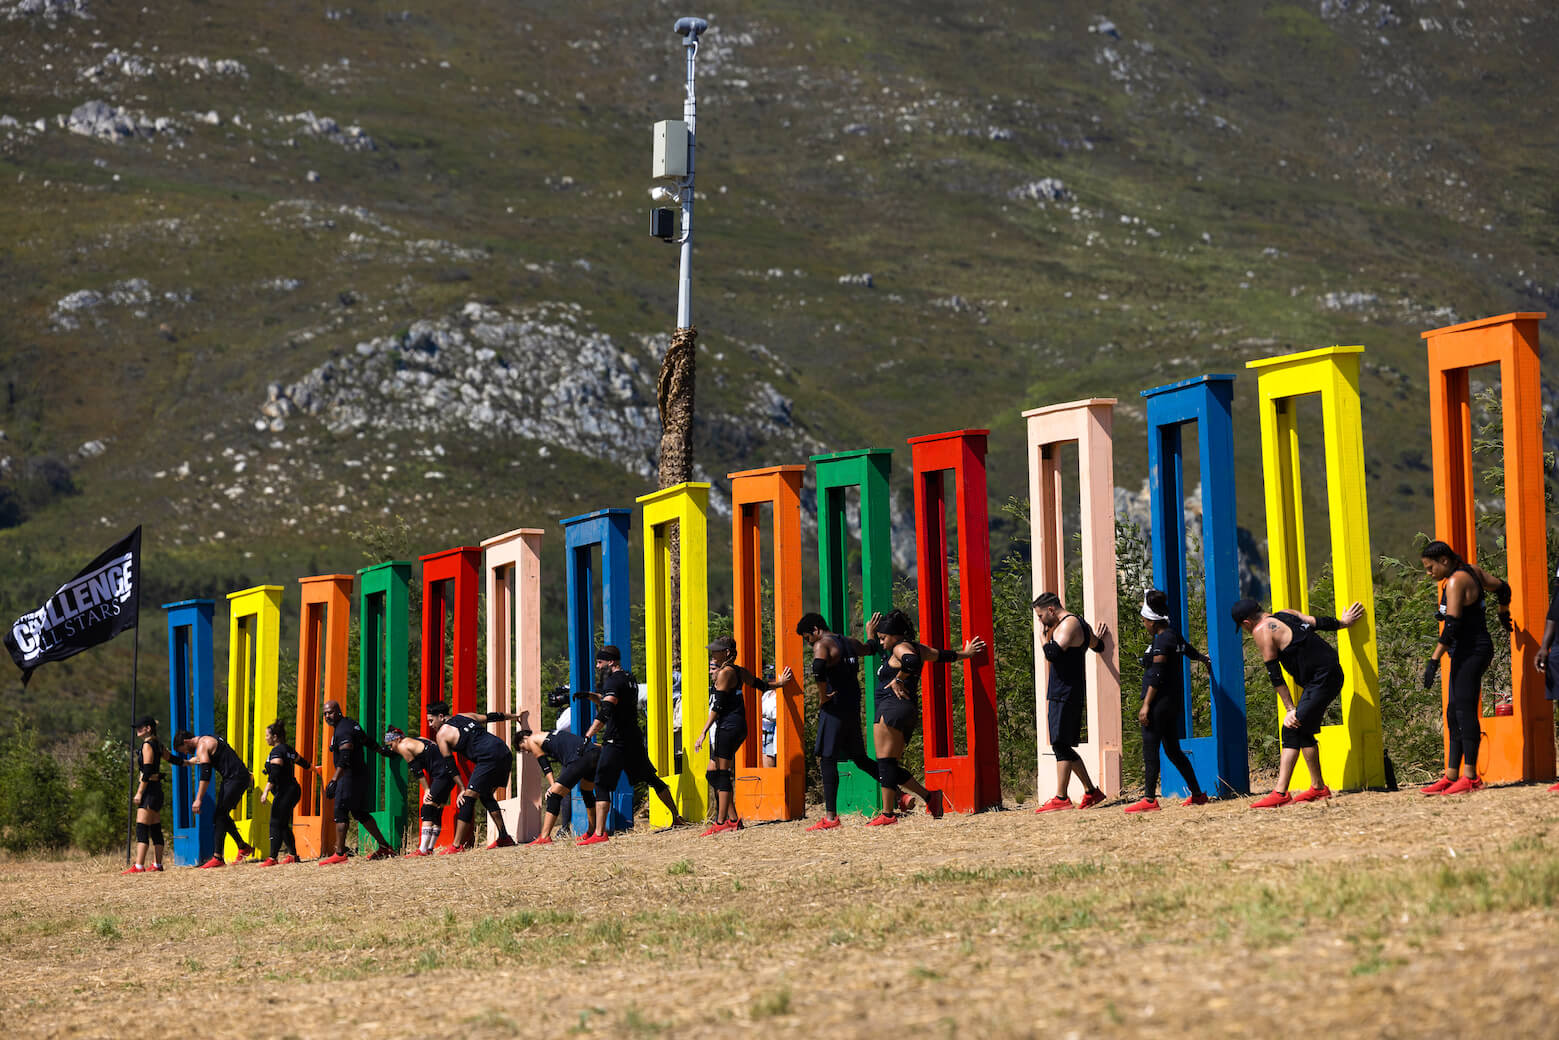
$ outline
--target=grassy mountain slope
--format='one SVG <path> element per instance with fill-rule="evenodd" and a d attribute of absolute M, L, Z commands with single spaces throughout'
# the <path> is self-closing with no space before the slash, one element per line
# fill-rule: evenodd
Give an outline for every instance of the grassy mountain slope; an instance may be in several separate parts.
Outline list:
<path fill-rule="evenodd" d="M 1136 491 L 1146 466 L 1137 390 L 1294 348 L 1361 342 L 1373 546 L 1394 553 L 1431 522 L 1421 330 L 1468 318 L 1555 303 L 1555 140 L 1534 124 L 1556 84 L 1546 56 L 1559 16 L 1542 2 L 1369 4 L 1327 1 L 1201 5 L 733 3 L 715 11 L 701 56 L 695 316 L 700 329 L 700 461 L 710 475 L 943 429 L 990 426 L 993 496 L 1025 495 L 1020 409 L 1087 396 L 1117 396 L 1117 483 Z M 405 3 L 391 11 L 277 2 L 145 6 L 93 0 L 78 14 L 31 15 L 0 5 L 0 230 L 0 456 L 12 508 L 0 537 L 0 604 L 12 617 L 124 528 L 146 522 L 148 573 L 168 600 L 362 565 L 363 525 L 403 515 L 424 552 L 529 524 L 549 527 L 548 574 L 562 572 L 557 517 L 630 500 L 651 486 L 643 473 L 566 441 L 498 435 L 430 403 L 425 430 L 333 429 L 306 413 L 257 430 L 269 383 L 290 385 L 364 342 L 458 316 L 473 300 L 512 314 L 560 314 L 637 364 L 636 406 L 653 405 L 655 356 L 675 313 L 676 252 L 644 237 L 650 122 L 681 114 L 681 57 L 673 4 Z M 1236 402 L 1242 525 L 1263 532 L 1253 379 L 1241 375 Z M 127 646 L 39 678 L 32 698 L 75 697 L 119 682 Z M 114 141 L 72 132 L 61 123 L 94 99 L 151 121 Z M 716 602 L 729 564 L 723 522 L 712 521 Z M 560 581 L 548 580 L 549 636 L 559 629 Z M 161 676 L 159 636 L 149 632 L 147 676 Z M 1319 517 L 1325 489 L 1312 463 L 1307 490 Z M 907 456 L 901 453 L 896 489 L 908 503 Z"/>

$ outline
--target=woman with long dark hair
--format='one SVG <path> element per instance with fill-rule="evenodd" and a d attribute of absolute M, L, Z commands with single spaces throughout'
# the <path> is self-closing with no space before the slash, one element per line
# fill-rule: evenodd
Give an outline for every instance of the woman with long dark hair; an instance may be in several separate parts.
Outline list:
<path fill-rule="evenodd" d="M 1484 590 L 1496 593 L 1500 623 L 1505 632 L 1513 631 L 1510 616 L 1511 589 L 1507 583 L 1468 563 L 1447 543 L 1436 540 L 1425 545 L 1420 554 L 1426 573 L 1442 587 L 1435 618 L 1441 623 L 1440 635 L 1422 676 L 1425 690 L 1435 686 L 1443 657 L 1450 656 L 1450 692 L 1444 716 L 1448 742 L 1445 772 L 1439 780 L 1421 789 L 1426 794 L 1460 795 L 1483 787 L 1476 770 L 1481 733 L 1481 681 L 1493 658 L 1493 643 L 1486 623 Z"/>
<path fill-rule="evenodd" d="M 1137 715 L 1141 728 L 1144 771 L 1144 798 L 1124 808 L 1127 813 L 1140 813 L 1160 810 L 1157 797 L 1160 768 L 1160 748 L 1184 779 L 1190 792 L 1185 805 L 1204 805 L 1209 800 L 1200 787 L 1190 762 L 1179 744 L 1185 728 L 1183 676 L 1182 662 L 1187 659 L 1209 665 L 1208 658 L 1183 638 L 1170 623 L 1167 594 L 1154 588 L 1146 593 L 1140 614 L 1153 640 L 1143 655 L 1142 704 Z"/>
<path fill-rule="evenodd" d="M 921 798 L 932 817 L 941 818 L 944 808 L 940 792 L 930 792 L 901 765 L 899 760 L 920 723 L 920 684 L 922 667 L 927 663 L 942 663 L 971 658 L 984 651 L 987 644 L 980 638 L 969 639 L 961 650 L 935 649 L 916 642 L 914 626 L 902 611 L 895 609 L 885 614 L 874 614 L 867 625 L 868 644 L 875 639 L 880 648 L 881 662 L 877 674 L 874 737 L 882 804 L 881 812 L 867 823 L 872 827 L 897 823 L 896 808 L 908 808 L 909 798 L 906 789 Z"/>
<path fill-rule="evenodd" d="M 271 748 L 263 767 L 267 780 L 260 797 L 262 802 L 270 800 L 272 805 L 269 832 L 269 857 L 258 866 L 271 867 L 299 862 L 293 824 L 293 814 L 303 794 L 293 769 L 300 766 L 311 773 L 317 768 L 285 742 L 285 729 L 278 719 L 267 726 L 264 737 Z"/>

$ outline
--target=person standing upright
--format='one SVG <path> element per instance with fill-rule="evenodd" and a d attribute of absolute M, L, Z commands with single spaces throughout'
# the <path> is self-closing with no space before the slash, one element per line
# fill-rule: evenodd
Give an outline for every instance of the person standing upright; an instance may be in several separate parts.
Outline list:
<path fill-rule="evenodd" d="M 1042 813 L 1075 808 L 1068 794 L 1069 785 L 1074 774 L 1083 785 L 1084 795 L 1075 807 L 1085 810 L 1103 802 L 1106 796 L 1093 782 L 1076 748 L 1081 742 L 1083 722 L 1087 711 L 1086 656 L 1088 651 L 1103 653 L 1109 630 L 1102 624 L 1094 628 L 1077 615 L 1065 610 L 1058 595 L 1047 591 L 1034 598 L 1032 605 L 1040 620 L 1045 640 L 1042 651 L 1048 663 L 1047 716 L 1049 738 L 1057 767 L 1056 795 L 1035 810 Z"/>

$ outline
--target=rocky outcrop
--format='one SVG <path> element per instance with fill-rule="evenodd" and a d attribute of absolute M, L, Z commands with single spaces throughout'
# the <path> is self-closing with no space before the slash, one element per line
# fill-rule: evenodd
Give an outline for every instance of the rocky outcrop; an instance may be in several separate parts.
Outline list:
<path fill-rule="evenodd" d="M 148 138 L 160 133 L 178 133 L 182 128 L 169 117 L 152 118 L 143 113 L 133 113 L 126 109 L 110 105 L 100 100 L 92 100 L 77 106 L 64 121 L 65 128 L 73 133 L 118 143 L 137 138 Z"/>

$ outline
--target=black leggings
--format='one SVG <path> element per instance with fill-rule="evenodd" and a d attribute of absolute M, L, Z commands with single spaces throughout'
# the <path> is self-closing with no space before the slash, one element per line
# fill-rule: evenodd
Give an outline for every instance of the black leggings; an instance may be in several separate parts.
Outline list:
<path fill-rule="evenodd" d="M 293 827 L 293 813 L 301 797 L 301 787 L 295 784 L 288 788 L 284 788 L 274 794 L 269 826 L 270 858 L 275 859 L 284 847 L 297 857 L 297 849 Z"/>
<path fill-rule="evenodd" d="M 820 756 L 820 764 L 826 812 L 832 815 L 837 815 L 837 798 L 839 783 L 838 763 L 842 761 L 851 762 L 866 775 L 874 778 L 878 777 L 878 765 L 857 743 L 848 758 L 839 758 L 828 756 Z"/>
<path fill-rule="evenodd" d="M 1480 703 L 1482 678 L 1492 660 L 1491 654 L 1475 653 L 1462 658 L 1451 655 L 1449 704 L 1446 711 L 1446 726 L 1448 737 L 1448 774 L 1454 777 L 1464 764 L 1475 773 L 1481 735 L 1481 718 Z"/>
<path fill-rule="evenodd" d="M 1160 748 L 1184 779 L 1192 795 L 1202 795 L 1190 762 L 1180 745 L 1180 722 L 1177 714 L 1150 712 L 1149 724 L 1141 727 L 1144 767 L 1145 797 L 1152 799 L 1158 795 L 1160 768 Z"/>
<path fill-rule="evenodd" d="M 246 853 L 252 851 L 252 847 L 242 836 L 232 819 L 232 812 L 239 806 L 253 784 L 252 776 L 245 774 L 230 781 L 228 777 L 224 777 L 216 795 L 215 814 L 215 825 L 218 834 L 231 836 L 238 848 Z"/>

